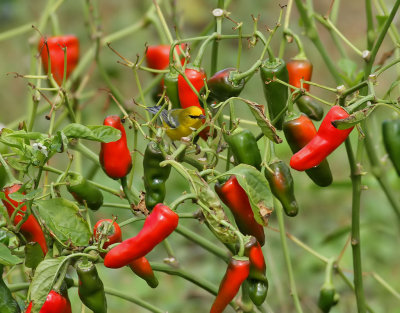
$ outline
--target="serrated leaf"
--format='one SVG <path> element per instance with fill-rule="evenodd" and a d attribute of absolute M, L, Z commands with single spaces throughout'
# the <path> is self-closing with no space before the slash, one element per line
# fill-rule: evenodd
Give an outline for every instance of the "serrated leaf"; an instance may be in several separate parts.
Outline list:
<path fill-rule="evenodd" d="M 353 127 L 359 123 L 367 118 L 373 111 L 376 107 L 375 105 L 371 105 L 371 106 L 365 108 L 359 111 L 356 111 L 346 118 L 332 121 L 332 125 L 338 129 L 343 130 Z"/>
<path fill-rule="evenodd" d="M 106 142 L 112 142 L 118 140 L 121 136 L 121 132 L 117 129 L 110 126 L 87 126 L 75 123 L 72 123 L 65 127 L 62 131 L 67 138 L 78 138 L 96 141 L 108 143 Z"/>
<path fill-rule="evenodd" d="M 255 118 L 258 126 L 259 126 L 263 134 L 269 139 L 276 143 L 281 143 L 282 139 L 277 135 L 275 127 L 272 124 L 266 117 L 265 114 L 265 106 L 256 103 L 245 99 L 241 99 L 249 106 L 250 110 Z"/>
<path fill-rule="evenodd" d="M 26 244 L 25 249 L 25 266 L 29 268 L 35 269 L 42 260 L 43 260 L 44 256 L 43 252 L 40 246 L 37 242 L 30 242 Z"/>
<path fill-rule="evenodd" d="M 55 199 L 41 200 L 35 202 L 39 215 L 45 226 L 53 237 L 57 239 L 61 243 L 67 246 L 71 244 L 74 246 L 84 246 L 88 245 L 91 235 L 91 231 L 88 224 L 79 213 L 79 209 L 77 205 L 70 201 L 62 198 L 53 198 Z"/>
<path fill-rule="evenodd" d="M 245 191 L 249 199 L 254 215 L 255 219 L 258 223 L 267 227 L 269 218 L 273 210 L 273 197 L 271 191 L 270 191 L 268 182 L 264 175 L 255 168 L 249 165 L 245 164 L 240 164 L 227 172 L 227 174 L 235 175 L 238 181 L 241 186 Z"/>
<path fill-rule="evenodd" d="M 21 263 L 22 261 L 21 259 L 16 256 L 11 254 L 11 252 L 8 248 L 7 246 L 6 246 L 2 243 L 0 243 L 0 264 L 8 266 L 10 266 Z"/>
<path fill-rule="evenodd" d="M 57 257 L 59 258 L 46 259 L 41 262 L 37 267 L 31 284 L 29 288 L 30 299 L 33 303 L 31 313 L 38 313 L 43 305 L 53 285 L 56 275 L 60 270 L 62 266 L 62 263 L 66 257 Z"/>

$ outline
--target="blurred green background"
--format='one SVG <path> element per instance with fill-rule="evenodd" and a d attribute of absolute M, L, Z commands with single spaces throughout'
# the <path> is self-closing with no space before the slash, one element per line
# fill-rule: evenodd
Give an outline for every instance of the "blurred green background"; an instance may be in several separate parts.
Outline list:
<path fill-rule="evenodd" d="M 287 231 L 326 257 L 337 257 L 343 253 L 340 264 L 348 278 L 352 281 L 352 265 L 351 248 L 348 244 L 351 216 L 351 187 L 348 163 L 344 147 L 340 147 L 329 159 L 334 177 L 334 184 L 326 189 L 314 186 L 304 173 L 292 171 L 296 186 L 295 191 L 300 207 L 300 214 L 294 218 L 286 218 Z M 396 289 L 400 291 L 399 242 L 399 224 L 386 198 L 371 174 L 367 173 L 363 178 L 365 189 L 362 194 L 361 228 L 362 254 L 366 300 L 376 312 L 400 312 L 400 301 L 381 286 L 372 276 L 372 272 L 377 273 Z M 193 312 L 208 312 L 214 297 L 196 286 L 180 278 L 157 273 L 160 283 L 156 290 L 151 289 L 127 268 L 112 270 L 99 265 L 98 269 L 105 285 L 148 301 L 170 313 Z M 6 125 L 22 119 L 28 111 L 26 103 L 32 92 L 25 80 L 6 74 L 12 71 L 28 75 L 30 66 L 29 43 L 35 34 L 34 30 L 0 42 L 0 122 Z M 275 215 L 271 215 L 270 229 L 266 229 L 267 242 L 263 250 L 266 256 L 270 286 L 267 302 L 267 312 L 294 312 L 287 273 L 281 247 Z M 313 256 L 289 241 L 289 245 L 297 285 L 304 312 L 319 312 L 316 305 L 320 288 L 324 280 L 325 265 Z M 180 265 L 185 269 L 218 285 L 227 267 L 223 262 L 177 234 L 172 234 L 170 241 Z M 99 9 L 103 34 L 107 35 L 133 24 L 141 18 L 146 10 L 152 5 L 152 1 L 123 0 L 109 1 L 94 1 Z M 94 63 L 87 67 L 90 80 L 84 91 L 93 94 L 83 101 L 82 121 L 86 124 L 101 124 L 105 115 L 119 112 L 114 103 L 101 88 L 107 88 Z M 211 12 L 217 1 L 205 0 L 175 0 L 178 22 L 181 38 L 197 36 L 213 18 Z M 25 24 L 37 25 L 46 4 L 46 0 L 0 0 L 0 33 Z M 267 26 L 272 28 L 277 21 L 280 9 L 277 1 L 233 1 L 228 9 L 233 19 L 244 23 L 243 33 L 252 32 L 252 15 L 260 15 L 259 28 L 265 35 Z M 56 13 L 62 33 L 76 34 L 81 39 L 81 55 L 85 54 L 92 42 L 85 24 L 84 1 L 63 1 Z M 360 1 L 342 1 L 337 27 L 361 50 L 366 46 L 364 4 Z M 118 57 L 104 46 L 100 51 L 102 61 L 113 82 L 124 96 L 130 109 L 136 109 L 131 98 L 138 98 L 138 91 L 132 71 L 117 63 Z M 143 55 L 146 41 L 150 45 L 160 43 L 155 27 L 150 26 L 112 43 L 113 47 L 130 60 L 135 60 L 136 54 Z M 335 84 L 313 45 L 306 37 L 302 36 L 308 57 L 314 65 L 313 81 L 334 88 Z M 336 274 L 333 281 L 341 297 L 339 304 L 331 312 L 356 312 L 354 294 Z M 218 69 L 236 65 L 237 41 L 221 41 Z M 188 188 L 187 182 L 173 170 L 168 182 L 166 203 L 170 203 Z M 265 105 L 260 77 L 256 74 L 247 85 L 241 96 Z M 132 132 L 127 129 L 131 149 L 136 149 L 137 166 L 134 175 L 136 189 L 143 190 L 141 161 L 146 143 L 141 138 L 137 147 L 132 146 Z M 109 313 L 126 312 L 147 312 L 146 310 L 116 297 L 108 296 Z M 260 44 L 250 50 L 243 39 L 244 48 L 240 70 L 245 71 L 258 59 L 262 48 Z M 109 218 L 115 214 L 120 222 L 132 216 L 130 212 L 119 209 L 103 208 L 92 216 L 92 223 L 101 218 Z M 374 136 L 383 156 L 380 128 L 381 119 L 390 117 L 391 111 L 379 108 L 374 114 Z M 220 245 L 205 226 L 195 221 L 183 220 L 182 224 Z M 377 92 L 381 96 L 396 78 L 396 71 L 390 70 L 379 78 Z M 320 27 L 320 37 L 336 63 L 340 57 L 326 30 Z M 392 187 L 396 190 L 400 187 L 399 180 L 388 159 L 383 157 Z M 150 260 L 159 262 L 168 255 L 161 245 L 148 255 Z M 297 11 L 294 7 L 289 25 L 296 33 L 302 34 Z M 75 287 L 69 290 L 74 312 L 81 312 L 81 306 Z M 124 238 L 135 235 L 143 223 L 139 222 L 123 228 Z M 119 184 L 98 171 L 95 180 L 118 189 Z M 313 86 L 310 91 L 332 103 L 335 95 Z M 285 142 L 277 147 L 277 155 L 288 162 L 291 154 Z M 63 170 L 67 163 L 66 154 L 52 158 L 50 164 Z M 49 125 L 43 114 L 37 117 L 35 130 L 46 132 Z M 251 119 L 251 113 L 239 101 L 236 105 L 237 116 Z M 330 0 L 315 1 L 315 11 L 326 14 Z M 277 55 L 282 34 L 279 30 L 271 43 Z M 152 78 L 152 74 L 140 72 L 141 86 L 146 86 Z M 288 44 L 284 58 L 293 57 L 297 52 L 294 44 Z M 198 208 L 191 203 L 179 207 L 179 212 L 193 212 Z M 393 48 L 392 42 L 386 39 L 378 57 Z M 361 70 L 364 62 L 349 50 L 349 56 Z M 161 5 L 168 22 L 172 27 L 170 6 Z M 232 33 L 233 24 L 225 19 L 223 33 Z M 204 69 L 210 70 L 209 48 L 203 60 Z M 105 202 L 119 202 L 118 198 L 105 193 Z M 46 29 L 39 29 L 44 34 L 53 34 L 50 21 Z M 84 158 L 83 170 L 87 173 L 92 164 Z M 85 143 L 98 154 L 100 144 Z M 363 161 L 364 169 L 368 172 L 368 161 L 365 155 Z M 18 282 L 18 275 L 12 275 L 12 283 Z M 353 131 L 352 140 L 357 140 L 358 132 Z M 258 135 L 258 130 L 252 126 L 251 130 Z M 145 100 L 151 104 L 149 95 Z M 230 307 L 225 312 L 234 312 Z M 64 191 L 63 196 L 71 197 Z M 265 144 L 261 140 L 260 149 Z M 55 179 L 50 173 L 49 179 Z"/>

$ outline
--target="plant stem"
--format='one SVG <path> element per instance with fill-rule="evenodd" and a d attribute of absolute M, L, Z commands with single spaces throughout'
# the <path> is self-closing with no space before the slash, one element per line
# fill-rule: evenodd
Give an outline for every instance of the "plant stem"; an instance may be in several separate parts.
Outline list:
<path fill-rule="evenodd" d="M 288 273 L 289 277 L 291 293 L 296 308 L 296 312 L 301 313 L 303 312 L 298 296 L 291 262 L 290 257 L 289 249 L 288 248 L 285 234 L 286 234 L 284 223 L 283 209 L 276 199 L 274 199 L 274 205 L 279 225 L 280 235 L 281 239 L 281 243 Z"/>
<path fill-rule="evenodd" d="M 360 209 L 361 187 L 361 167 L 360 160 L 355 159 L 349 138 L 347 138 L 345 142 L 347 152 L 351 171 L 352 189 L 352 218 L 351 241 L 353 256 L 354 281 L 358 312 L 359 313 L 365 313 L 366 311 L 364 290 L 363 287 L 362 268 L 361 257 L 360 232 Z"/>
<path fill-rule="evenodd" d="M 197 244 L 218 257 L 222 259 L 226 262 L 228 262 L 231 256 L 230 252 L 228 252 L 212 243 L 212 242 L 200 236 L 186 227 L 181 225 L 177 225 L 179 226 L 174 231 L 191 241 Z"/>
<path fill-rule="evenodd" d="M 211 69 L 210 74 L 213 75 L 217 70 L 218 56 L 219 40 L 215 39 L 214 39 L 212 47 L 211 64 Z M 220 35 L 221 34 L 222 22 L 222 18 L 223 17 L 219 16 L 215 18 L 215 27 L 214 29 L 216 33 Z M 218 0 L 217 8 L 219 8 L 223 9 L 224 7 L 224 0 Z"/>

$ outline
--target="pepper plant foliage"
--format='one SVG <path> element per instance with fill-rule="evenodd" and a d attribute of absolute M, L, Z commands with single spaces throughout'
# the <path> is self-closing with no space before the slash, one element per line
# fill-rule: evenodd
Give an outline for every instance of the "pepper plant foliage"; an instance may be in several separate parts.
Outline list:
<path fill-rule="evenodd" d="M 40 1 L 41 13 L 36 21 L 11 29 L 1 25 L 0 42 L 18 40 L 25 60 L 30 56 L 30 66 L 20 61 L 7 77 L 27 97 L 25 113 L 12 122 L 3 113 L 0 140 L 0 273 L 0 312 L 79 312 L 83 305 L 96 313 L 117 312 L 116 303 L 108 304 L 112 294 L 148 312 L 208 311 L 212 313 L 233 312 L 327 312 L 351 307 L 352 312 L 375 312 L 374 306 L 387 311 L 399 306 L 396 281 L 385 281 L 361 255 L 363 217 L 371 212 L 363 209 L 363 184 L 371 184 L 378 193 L 389 200 L 381 207 L 400 220 L 400 203 L 392 182 L 400 167 L 400 134 L 398 94 L 400 33 L 393 23 L 400 4 L 398 0 L 390 8 L 382 1 L 365 0 L 366 40 L 355 44 L 340 27 L 340 0 L 326 1 L 326 12 L 315 9 L 313 1 L 290 0 L 275 7 L 271 14 L 244 16 L 235 7 L 239 0 L 207 1 L 207 24 L 193 34 L 188 27 L 191 12 L 179 12 L 181 0 L 138 1 L 132 5 L 140 14 L 139 20 L 123 19 L 110 25 L 103 22 L 113 10 L 102 10 L 105 1 L 81 0 L 83 21 L 71 26 L 63 18 L 68 10 L 79 11 L 78 6 L 62 0 Z M 326 256 L 319 253 L 305 234 L 310 230 L 305 199 L 299 190 L 317 202 L 330 192 L 340 192 L 340 199 L 331 204 L 351 208 L 345 212 L 347 224 L 326 237 L 325 242 L 343 240 Z M 149 289 L 149 300 L 143 300 L 134 292 L 126 293 L 102 275 L 121 275 L 118 269 L 126 266 L 132 270 L 132 281 L 138 277 L 147 282 L 149 288 L 165 288 L 172 290 L 175 304 L 164 303 Z M 305 277 L 313 276 L 312 288 L 295 278 L 303 274 L 294 266 L 289 248 L 295 244 L 324 264 Z M 207 294 L 199 305 L 184 297 L 184 292 L 169 285 L 182 278 Z M 179 234 L 206 251 L 205 262 L 193 266 L 185 263 L 193 248 L 183 246 L 174 234 Z M 340 57 L 333 57 L 320 38 L 319 23 L 326 30 Z M 376 144 L 380 139 L 370 122 L 383 124 L 383 147 Z M 193 267 L 207 264 L 206 270 L 219 274 L 201 277 Z M 324 75 L 312 77 L 313 66 L 319 62 L 320 56 Z M 379 86 L 384 74 L 397 76 L 386 86 Z M 385 110 L 396 115 L 382 123 L 380 113 Z M 148 42 L 138 44 L 148 31 L 156 33 Z M 266 251 L 272 260 L 284 256 L 280 266 L 264 257 Z M 380 293 L 387 301 L 374 296 L 378 284 L 385 292 Z M 328 213 L 313 216 L 321 226 Z M 286 232 L 287 223 L 302 239 Z M 220 265 L 211 254 L 227 263 L 222 271 Z M 343 162 L 347 154 L 348 165 L 335 166 L 336 160 Z M 349 178 L 343 183 L 340 170 L 347 171 Z M 279 246 L 274 243 L 275 232 L 280 234 Z M 160 272 L 175 277 L 169 283 Z M 303 234 L 295 225 L 307 225 Z M 304 43 L 313 43 L 315 50 L 304 47 Z M 316 293 L 315 280 L 321 290 Z M 9 111 L 15 103 L 7 103 Z M 74 28 L 77 34 L 67 35 Z"/>

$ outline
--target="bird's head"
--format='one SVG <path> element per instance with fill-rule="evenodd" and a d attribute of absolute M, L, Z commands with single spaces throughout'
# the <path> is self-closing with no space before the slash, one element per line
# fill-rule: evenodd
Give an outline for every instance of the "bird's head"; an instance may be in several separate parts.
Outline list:
<path fill-rule="evenodd" d="M 202 109 L 196 106 L 192 106 L 183 110 L 181 118 L 181 122 L 184 126 L 197 129 L 202 125 L 203 121 L 205 118 L 205 116 Z"/>

